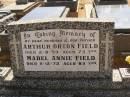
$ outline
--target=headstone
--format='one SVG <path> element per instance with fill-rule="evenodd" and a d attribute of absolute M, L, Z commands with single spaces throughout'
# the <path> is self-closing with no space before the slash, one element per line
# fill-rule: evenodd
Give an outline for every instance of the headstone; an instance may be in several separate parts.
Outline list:
<path fill-rule="evenodd" d="M 111 70 L 113 51 L 113 23 L 111 22 L 106 22 L 95 20 L 88 21 L 85 19 L 78 19 L 68 18 L 62 19 L 55 19 L 40 20 L 36 22 L 21 22 L 11 23 L 9 26 L 9 34 L 10 44 L 11 58 L 15 77 L 16 76 L 21 77 L 25 77 L 29 76 L 33 77 L 54 78 L 78 78 L 82 77 L 87 78 L 94 78 L 101 77 L 105 78 L 106 76 L 111 77 Z"/>
<path fill-rule="evenodd" d="M 111 66 L 113 61 L 113 43 L 114 23 L 109 20 L 89 19 L 89 20 L 81 18 L 55 18 L 50 19 L 27 21 L 19 21 L 9 24 L 8 27 L 10 43 L 11 59 L 13 67 L 14 74 L 14 78 L 12 80 L 4 82 L 4 88 L 2 93 L 8 95 L 22 96 L 51 97 L 116 97 L 130 97 L 129 86 L 130 80 L 127 78 L 123 79 L 121 74 L 118 69 L 112 70 Z"/>

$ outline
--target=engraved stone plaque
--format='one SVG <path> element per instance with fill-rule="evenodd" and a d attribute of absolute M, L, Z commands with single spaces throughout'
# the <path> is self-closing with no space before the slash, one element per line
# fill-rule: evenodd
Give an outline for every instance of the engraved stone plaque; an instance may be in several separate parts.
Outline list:
<path fill-rule="evenodd" d="M 51 29 L 47 30 L 43 30 L 29 31 L 21 32 L 21 40 L 22 44 L 23 58 L 25 71 L 99 71 L 99 30 L 87 30 L 69 29 Z"/>
<path fill-rule="evenodd" d="M 20 21 L 12 23 L 8 26 L 10 45 L 11 57 L 12 67 L 14 71 L 14 75 L 20 77 L 25 76 L 49 78 L 79 78 L 102 77 L 111 76 L 111 66 L 113 62 L 112 58 L 113 54 L 113 35 L 114 29 L 113 31 L 114 24 L 113 22 L 95 19 L 85 20 L 87 19 L 63 18 L 60 18 L 56 19 L 51 19 L 32 21 L 26 21 L 20 22 Z"/>

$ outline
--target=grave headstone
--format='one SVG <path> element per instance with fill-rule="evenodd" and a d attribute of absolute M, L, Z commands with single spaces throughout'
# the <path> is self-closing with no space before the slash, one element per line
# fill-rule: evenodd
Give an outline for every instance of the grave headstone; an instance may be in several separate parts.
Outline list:
<path fill-rule="evenodd" d="M 80 19 L 74 18 L 57 18 L 53 19 L 49 19 L 29 21 L 19 21 L 9 24 L 8 27 L 10 43 L 11 58 L 13 67 L 14 74 L 14 78 L 10 81 L 4 83 L 4 91 L 3 93 L 11 95 L 24 96 L 29 96 L 60 97 L 110 97 L 108 96 L 115 97 L 115 96 L 122 97 L 129 97 L 130 91 L 129 93 L 129 88 L 125 88 L 125 92 L 123 89 L 127 84 L 122 82 L 122 78 L 120 74 L 119 70 L 114 70 L 112 75 L 112 70 L 111 66 L 113 61 L 112 56 L 113 58 L 113 41 L 114 23 L 109 20 L 88 19 L 78 18 Z"/>
<path fill-rule="evenodd" d="M 88 21 L 85 19 L 75 19 L 69 18 L 61 19 L 63 18 L 59 19 L 49 19 L 41 21 L 42 20 L 37 20 L 37 22 L 26 23 L 22 22 L 13 23 L 9 25 L 9 33 L 11 57 L 14 72 L 15 76 L 24 77 L 30 76 L 33 77 L 56 78 L 77 78 L 81 77 L 88 78 L 106 77 L 107 76 L 111 77 L 111 70 L 113 51 L 113 23 L 111 22 L 104 22 L 96 20 Z"/>

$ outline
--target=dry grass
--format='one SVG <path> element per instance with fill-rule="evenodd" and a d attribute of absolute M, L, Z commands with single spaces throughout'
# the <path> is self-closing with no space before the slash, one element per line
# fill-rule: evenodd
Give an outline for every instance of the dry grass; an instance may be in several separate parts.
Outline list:
<path fill-rule="evenodd" d="M 17 0 L 0 0 L 2 3 L 2 5 L 3 3 L 5 7 L 6 6 L 10 4 L 15 2 Z"/>

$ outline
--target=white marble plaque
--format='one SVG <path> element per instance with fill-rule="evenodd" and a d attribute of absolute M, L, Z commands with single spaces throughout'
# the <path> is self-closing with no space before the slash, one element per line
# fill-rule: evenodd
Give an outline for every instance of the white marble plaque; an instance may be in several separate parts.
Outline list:
<path fill-rule="evenodd" d="M 21 36 L 22 48 L 24 65 L 25 71 L 99 71 L 99 30 L 86 30 L 68 29 L 51 29 L 47 30 L 43 30 L 31 31 L 21 32 Z"/>

